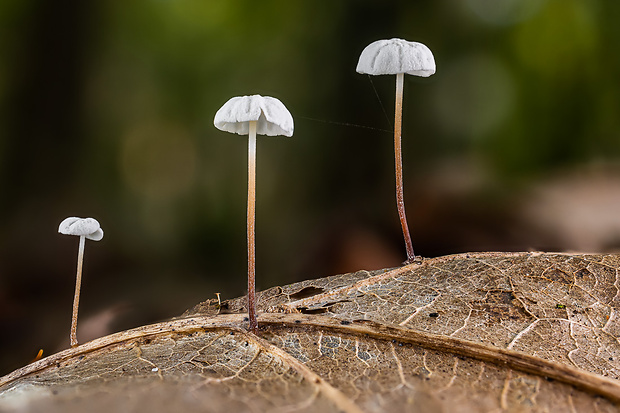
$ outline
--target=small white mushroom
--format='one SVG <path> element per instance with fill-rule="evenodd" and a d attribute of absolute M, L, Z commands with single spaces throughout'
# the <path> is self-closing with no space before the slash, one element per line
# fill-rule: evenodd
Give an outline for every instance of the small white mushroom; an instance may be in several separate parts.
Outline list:
<path fill-rule="evenodd" d="M 436 68 L 433 55 L 429 48 L 421 43 L 406 41 L 401 39 L 377 40 L 367 46 L 361 53 L 356 70 L 359 73 L 373 75 L 396 74 L 396 92 L 394 138 L 395 157 L 397 206 L 407 252 L 407 262 L 412 262 L 415 258 L 405 212 L 403 191 L 401 135 L 402 123 L 402 106 L 404 74 L 427 77 L 435 73 Z"/>
<path fill-rule="evenodd" d="M 247 218 L 248 262 L 248 309 L 249 327 L 252 332 L 258 333 L 258 324 L 256 316 L 255 277 L 255 238 L 256 166 L 256 134 L 272 136 L 282 135 L 288 137 L 292 136 L 294 127 L 292 116 L 281 101 L 272 97 L 253 95 L 251 96 L 233 97 L 224 104 L 217 112 L 214 119 L 214 126 L 221 130 L 242 135 L 249 135 L 248 156 L 248 195 Z"/>
<path fill-rule="evenodd" d="M 98 221 L 92 218 L 87 218 L 69 217 L 62 221 L 59 226 L 58 232 L 62 234 L 71 235 L 75 235 L 80 237 L 78 252 L 77 274 L 72 316 L 72 322 L 70 335 L 71 347 L 78 346 L 77 335 L 77 322 L 82 269 L 84 251 L 85 239 L 89 239 L 94 241 L 98 241 L 102 239 L 104 234 Z"/>

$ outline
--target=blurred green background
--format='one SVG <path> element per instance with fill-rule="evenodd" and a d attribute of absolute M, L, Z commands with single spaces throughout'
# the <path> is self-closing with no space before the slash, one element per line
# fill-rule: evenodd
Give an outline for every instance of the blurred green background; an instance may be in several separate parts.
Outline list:
<path fill-rule="evenodd" d="M 395 206 L 392 137 L 394 76 L 364 76 L 354 72 L 360 52 L 373 40 L 395 37 L 426 43 L 436 56 L 437 72 L 432 78 L 405 78 L 403 131 L 406 205 L 416 253 L 425 256 L 484 250 L 543 250 L 615 251 L 620 245 L 620 94 L 620 2 L 605 0 L 323 1 L 311 0 L 216 0 L 59 1 L 3 0 L 0 4 L 0 370 L 0 375 L 29 362 L 42 347 L 46 355 L 67 347 L 78 239 L 57 234 L 57 226 L 67 215 L 98 218 L 106 235 L 100 243 L 87 242 L 78 334 L 82 342 L 115 331 L 171 317 L 218 292 L 226 299 L 246 293 L 246 248 L 245 231 L 247 138 L 218 131 L 213 125 L 214 114 L 225 101 L 236 95 L 259 94 L 280 98 L 296 119 L 293 138 L 260 138 L 258 143 L 257 198 L 257 286 L 261 289 L 342 272 L 396 266 L 406 257 Z"/>

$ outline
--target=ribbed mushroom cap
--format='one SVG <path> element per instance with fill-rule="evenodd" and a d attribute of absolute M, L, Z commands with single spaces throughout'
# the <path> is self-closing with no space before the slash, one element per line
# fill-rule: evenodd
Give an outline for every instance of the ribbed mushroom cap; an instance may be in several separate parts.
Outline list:
<path fill-rule="evenodd" d="M 70 235 L 83 236 L 88 239 L 95 241 L 98 241 L 102 239 L 104 234 L 98 221 L 94 218 L 90 218 L 68 217 L 61 222 L 59 226 L 58 232 L 63 234 Z"/>
<path fill-rule="evenodd" d="M 248 96 L 234 97 L 227 101 L 217 112 L 214 119 L 214 123 L 215 127 L 221 130 L 242 135 L 249 135 L 249 121 L 257 121 L 257 134 L 261 135 L 276 136 L 281 135 L 289 137 L 292 136 L 294 127 L 293 119 L 290 113 L 281 101 L 272 97 L 256 95 Z"/>
<path fill-rule="evenodd" d="M 435 73 L 436 67 L 433 55 L 429 48 L 421 43 L 408 41 L 394 38 L 394 39 L 376 41 L 368 45 L 361 53 L 356 70 L 357 72 L 362 74 L 379 75 L 404 73 L 418 76 L 427 77 Z"/>

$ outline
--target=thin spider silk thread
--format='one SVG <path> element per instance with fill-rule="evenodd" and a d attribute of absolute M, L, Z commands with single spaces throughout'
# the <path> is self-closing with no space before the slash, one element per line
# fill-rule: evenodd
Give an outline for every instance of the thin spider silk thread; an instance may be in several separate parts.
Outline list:
<path fill-rule="evenodd" d="M 367 75 L 372 88 L 386 119 L 391 130 L 387 130 L 379 128 L 345 122 L 341 122 L 321 119 L 308 117 L 304 116 L 296 116 L 299 118 L 322 123 L 331 124 L 348 127 L 352 127 L 365 129 L 378 131 L 391 134 L 393 131 L 393 126 L 376 88 L 375 88 L 374 84 L 370 75 Z"/>
<path fill-rule="evenodd" d="M 384 106 L 375 87 L 371 77 L 371 75 L 367 75 L 376 97 L 379 102 L 379 103 L 387 121 L 390 126 L 390 130 L 391 128 L 393 131 L 393 126 L 388 115 Z"/>
<path fill-rule="evenodd" d="M 333 124 L 342 126 L 360 128 L 378 131 L 386 133 L 392 133 L 392 131 L 386 130 L 384 129 L 367 126 L 350 123 L 319 119 L 303 116 L 297 116 L 297 118 L 304 119 L 317 122 L 329 124 Z"/>

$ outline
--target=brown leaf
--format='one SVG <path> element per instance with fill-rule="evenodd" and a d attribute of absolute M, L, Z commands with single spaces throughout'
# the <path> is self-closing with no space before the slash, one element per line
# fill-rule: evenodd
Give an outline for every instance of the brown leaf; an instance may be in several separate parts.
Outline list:
<path fill-rule="evenodd" d="M 620 350 L 617 314 L 619 296 L 617 270 L 620 266 L 620 256 L 527 253 L 513 254 L 490 253 L 461 255 L 422 260 L 401 268 L 369 272 L 364 271 L 272 288 L 259 294 L 261 337 L 245 331 L 245 298 L 221 302 L 212 299 L 188 311 L 182 318 L 110 335 L 37 361 L 0 379 L 0 409 L 10 411 L 185 411 L 315 411 L 328 412 L 421 411 L 427 412 L 456 411 L 617 411 L 620 400 Z"/>

